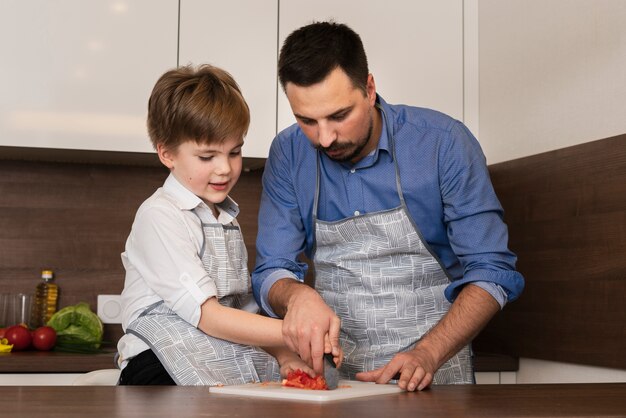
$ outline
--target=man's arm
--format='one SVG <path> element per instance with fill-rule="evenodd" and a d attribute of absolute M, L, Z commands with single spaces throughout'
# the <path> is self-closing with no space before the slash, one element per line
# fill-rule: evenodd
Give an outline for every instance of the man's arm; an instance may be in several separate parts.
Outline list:
<path fill-rule="evenodd" d="M 303 252 L 307 238 L 306 224 L 311 219 L 303 219 L 289 163 L 293 152 L 282 149 L 280 140 L 275 140 L 272 145 L 263 176 L 263 191 L 259 213 L 259 226 L 257 238 L 257 257 L 256 268 L 252 275 L 253 290 L 257 302 L 268 314 L 284 318 L 282 332 L 285 343 L 291 350 L 296 351 L 318 374 L 323 372 L 323 353 L 332 351 L 335 357 L 340 357 L 339 338 L 339 319 L 323 301 L 315 290 L 302 283 L 306 272 L 307 265 L 298 261 L 298 256 Z M 310 169 L 315 170 L 314 164 Z"/>
<path fill-rule="evenodd" d="M 443 204 L 443 218 L 450 246 L 462 267 L 456 271 L 458 276 L 445 290 L 445 297 L 451 301 L 455 300 L 460 290 L 470 283 L 475 283 L 489 292 L 488 283 L 491 283 L 492 294 L 497 300 L 499 291 L 495 286 L 500 286 L 506 295 L 500 300 L 503 306 L 519 297 L 524 287 L 524 280 L 521 274 L 515 270 L 516 256 L 508 247 L 508 231 L 503 219 L 503 210 L 491 182 L 485 157 L 478 142 L 464 124 L 458 122 L 453 125 L 447 145 L 441 147 L 439 159 L 440 163 L 440 191 Z"/>
<path fill-rule="evenodd" d="M 357 373 L 356 378 L 363 381 L 374 381 L 378 383 L 387 383 L 396 373 L 401 372 L 399 387 L 409 391 L 422 390 L 431 384 L 435 373 L 441 365 L 455 354 L 464 346 L 468 344 L 500 309 L 500 305 L 489 293 L 477 286 L 469 284 L 463 288 L 447 314 L 418 342 L 413 350 L 397 354 L 386 366 L 367 372 Z"/>
<path fill-rule="evenodd" d="M 317 292 L 307 285 L 291 279 L 281 279 L 272 286 L 269 293 L 269 301 L 275 313 L 284 317 L 282 331 L 285 342 L 290 349 L 298 353 L 307 364 L 311 365 L 317 374 L 323 374 L 323 353 L 331 352 L 340 364 L 342 356 L 339 340 L 340 321 L 334 311 L 328 307 Z"/>
<path fill-rule="evenodd" d="M 399 386 L 408 390 L 423 389 L 431 383 L 435 373 L 442 364 L 472 340 L 506 302 L 514 300 L 523 288 L 523 278 L 515 269 L 515 255 L 507 249 L 508 236 L 506 226 L 502 220 L 502 209 L 491 184 L 485 158 L 478 142 L 464 125 L 459 122 L 451 125 L 450 135 L 442 144 L 439 150 L 439 165 L 440 193 L 443 204 L 443 217 L 451 247 L 460 263 L 463 276 L 452 281 L 445 291 L 445 296 L 453 302 L 449 311 L 429 332 L 418 341 L 414 349 L 409 352 L 397 354 L 386 366 L 369 372 L 356 374 L 358 379 L 385 383 L 397 373 L 401 372 Z M 501 287 L 505 294 L 497 301 Z"/>
<path fill-rule="evenodd" d="M 274 312 L 269 300 L 269 291 L 278 280 L 289 278 L 295 281 L 303 281 L 308 267 L 306 263 L 300 262 L 297 257 L 305 250 L 306 238 L 306 229 L 301 215 L 297 196 L 290 172 L 289 163 L 290 159 L 283 150 L 279 140 L 275 139 L 272 144 L 262 177 L 262 192 L 258 218 L 258 230 L 256 242 L 256 264 L 251 276 L 253 292 L 258 305 L 269 315 L 277 317 L 284 316 Z"/>

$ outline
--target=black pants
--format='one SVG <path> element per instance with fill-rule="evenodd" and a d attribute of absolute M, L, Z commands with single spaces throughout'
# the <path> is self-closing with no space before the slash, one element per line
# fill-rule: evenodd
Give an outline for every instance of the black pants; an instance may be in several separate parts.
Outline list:
<path fill-rule="evenodd" d="M 148 349 L 131 359 L 122 371 L 120 376 L 119 385 L 176 385 L 176 384 L 152 350 Z"/>

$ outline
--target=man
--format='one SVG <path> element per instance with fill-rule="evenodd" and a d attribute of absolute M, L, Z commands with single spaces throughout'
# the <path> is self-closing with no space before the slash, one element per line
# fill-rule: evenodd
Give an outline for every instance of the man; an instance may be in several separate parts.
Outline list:
<path fill-rule="evenodd" d="M 273 142 L 264 174 L 257 243 L 257 263 L 252 279 L 256 299 L 268 314 L 284 317 L 283 334 L 288 343 L 319 374 L 323 369 L 322 354 L 332 352 L 338 362 L 345 355 L 341 370 L 343 377 L 385 383 L 399 374 L 399 387 L 411 391 L 424 389 L 433 382 L 437 384 L 474 382 L 469 343 L 505 303 L 519 297 L 525 282 L 515 268 L 516 256 L 507 249 L 508 232 L 502 220 L 502 210 L 489 179 L 485 159 L 476 140 L 462 123 L 433 110 L 387 104 L 377 93 L 360 37 L 345 25 L 322 21 L 298 29 L 286 39 L 279 57 L 279 78 L 298 123 L 282 131 Z M 297 260 L 302 251 L 313 260 L 315 271 L 315 290 L 302 283 L 307 265 Z"/>

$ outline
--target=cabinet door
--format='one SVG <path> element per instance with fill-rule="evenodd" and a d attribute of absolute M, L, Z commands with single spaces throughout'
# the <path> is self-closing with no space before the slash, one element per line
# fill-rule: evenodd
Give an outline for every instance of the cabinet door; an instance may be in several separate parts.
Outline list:
<path fill-rule="evenodd" d="M 145 124 L 149 94 L 157 78 L 166 70 L 176 66 L 178 11 L 178 0 L 135 0 L 131 2 L 103 0 L 3 0 L 0 4 L 0 51 L 3 61 L 0 69 L 0 145 L 72 149 L 151 152 L 152 147 L 148 139 Z"/>
<path fill-rule="evenodd" d="M 361 36 L 367 54 L 370 71 L 374 76 L 378 92 L 388 103 L 405 104 L 433 108 L 463 120 L 463 0 L 390 0 L 386 1 L 364 0 L 319 0 L 314 2 L 301 0 L 281 1 L 279 23 L 279 45 L 293 30 L 315 20 L 326 20 L 333 19 L 337 22 L 347 24 Z M 278 101 L 278 131 L 295 122 L 286 98 L 281 90 Z"/>
<path fill-rule="evenodd" d="M 251 110 L 251 123 L 243 150 L 244 157 L 267 157 L 269 146 L 276 132 L 276 111 L 277 77 L 276 63 L 277 55 L 278 0 L 232 0 L 227 2 L 200 0 L 181 0 L 179 61 L 180 65 L 193 64 L 211 64 L 222 68 L 232 74 L 238 83 Z"/>

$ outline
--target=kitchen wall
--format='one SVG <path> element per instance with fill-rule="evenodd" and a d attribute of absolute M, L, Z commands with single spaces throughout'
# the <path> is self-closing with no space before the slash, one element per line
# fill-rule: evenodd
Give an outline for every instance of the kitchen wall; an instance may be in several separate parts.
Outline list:
<path fill-rule="evenodd" d="M 626 328 L 626 279 L 626 236 L 623 232 L 626 228 L 626 134 L 495 164 L 489 166 L 490 176 L 504 210 L 509 232 L 509 246 L 518 256 L 517 267 L 526 279 L 526 287 L 521 298 L 508 306 L 493 319 L 474 341 L 474 348 L 479 352 L 484 351 L 505 353 L 521 358 L 530 358 L 621 369 L 622 376 L 626 370 Z M 556 368 L 543 378 L 558 379 L 564 372 Z M 541 377 L 523 369 L 520 378 Z M 592 377 L 585 375 L 577 375 L 581 381 Z M 525 366 L 533 363 L 521 362 Z M 535 367 L 536 371 L 546 370 Z"/>
<path fill-rule="evenodd" d="M 85 153 L 69 158 L 66 152 L 55 158 L 63 161 L 49 161 L 52 150 L 44 153 L 48 160 L 40 162 L 32 152 L 29 160 L 20 159 L 8 150 L 0 147 L 1 156 L 13 155 L 12 159 L 0 160 L 0 287 L 3 293 L 14 292 L 33 293 L 42 268 L 53 268 L 60 291 L 59 307 L 63 307 L 85 301 L 96 311 L 98 294 L 120 294 L 124 284 L 124 270 L 120 258 L 137 209 L 142 202 L 161 186 L 169 172 L 157 162 L 155 155 L 145 155 L 141 164 L 136 163 L 138 156 L 131 156 L 134 163 L 86 162 Z M 249 268 L 253 267 L 255 256 L 255 243 L 258 207 L 260 199 L 260 172 L 253 160 L 246 163 L 253 168 L 243 173 L 232 196 L 241 205 L 241 213 L 238 219 L 242 227 L 249 255 Z M 108 324 L 105 328 L 105 341 L 115 341 L 121 334 L 121 326 Z M 97 155 L 101 160 L 103 153 Z"/>
<path fill-rule="evenodd" d="M 477 101 L 465 113 L 478 111 L 478 126 L 479 138 L 490 164 L 536 154 L 594 140 L 626 133 L 626 48 L 626 2 L 618 0 L 472 0 L 465 3 L 477 3 L 473 13 L 465 17 L 477 30 L 472 34 L 478 38 L 478 77 L 468 81 L 468 85 L 478 84 Z"/>
<path fill-rule="evenodd" d="M 626 133 L 626 25 L 626 2 L 618 0 L 466 0 L 466 44 L 475 49 L 477 54 L 466 59 L 466 118 L 479 139 L 490 164 L 506 161 L 616 135 Z M 517 383 L 565 381 L 626 381 L 626 371 L 573 365 L 563 363 L 521 358 Z"/>

